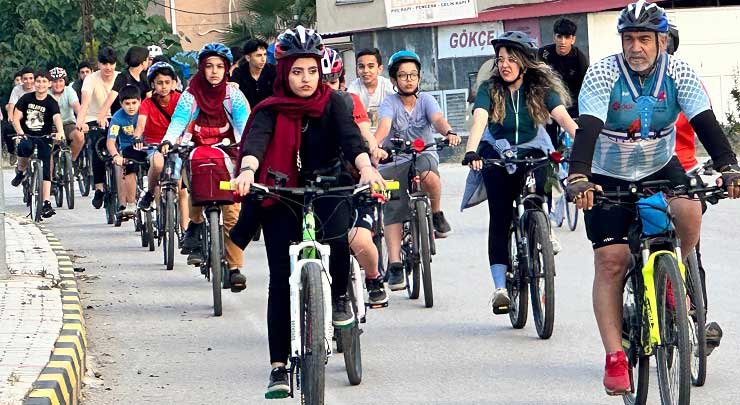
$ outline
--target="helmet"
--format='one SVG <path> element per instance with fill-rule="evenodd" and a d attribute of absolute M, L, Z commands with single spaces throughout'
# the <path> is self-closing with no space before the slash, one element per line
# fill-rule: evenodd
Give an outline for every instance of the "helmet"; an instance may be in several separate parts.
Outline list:
<path fill-rule="evenodd" d="M 51 75 L 52 80 L 62 79 L 67 77 L 67 73 L 66 73 L 65 69 L 64 69 L 60 67 L 54 67 L 49 71 L 50 77 Z"/>
<path fill-rule="evenodd" d="M 419 57 L 415 52 L 406 50 L 402 50 L 393 54 L 389 59 L 389 75 L 394 78 L 398 70 L 400 64 L 406 62 L 414 62 L 417 66 L 417 68 L 421 69 L 421 61 Z"/>
<path fill-rule="evenodd" d="M 617 28 L 619 33 L 634 31 L 649 31 L 661 33 L 668 33 L 669 24 L 664 9 L 655 4 L 647 3 L 643 0 L 638 1 L 630 4 L 621 11 L 618 19 Z"/>
<path fill-rule="evenodd" d="M 525 33 L 520 31 L 507 31 L 497 38 L 491 41 L 491 44 L 498 53 L 498 49 L 503 46 L 515 48 L 534 59 L 538 51 L 538 47 L 535 40 Z"/>
<path fill-rule="evenodd" d="M 211 56 L 218 56 L 223 58 L 227 60 L 229 64 L 233 64 L 233 57 L 231 52 L 229 48 L 224 45 L 220 43 L 207 43 L 198 53 L 197 58 L 199 62 Z"/>
<path fill-rule="evenodd" d="M 319 57 L 323 57 L 323 49 L 322 38 L 317 32 L 312 29 L 308 29 L 300 25 L 293 30 L 289 29 L 278 36 L 275 46 L 275 58 L 279 60 L 292 55 L 314 55 Z"/>
<path fill-rule="evenodd" d="M 325 79 L 330 78 L 332 80 L 340 77 L 344 70 L 343 67 L 343 62 L 341 57 L 337 51 L 333 49 L 328 47 L 324 47 L 322 61 L 321 60 L 322 74 Z"/>
<path fill-rule="evenodd" d="M 673 24 L 669 24 L 668 34 L 669 36 L 669 41 L 666 52 L 672 55 L 677 51 L 679 44 L 679 32 L 677 27 Z"/>
<path fill-rule="evenodd" d="M 147 47 L 147 48 L 149 52 L 148 57 L 152 58 L 163 55 L 163 52 L 161 47 L 157 45 L 151 45 Z"/>
<path fill-rule="evenodd" d="M 156 62 L 148 69 L 147 74 L 147 79 L 150 83 L 153 81 L 157 74 L 163 74 L 171 77 L 175 80 L 177 79 L 177 75 L 173 66 L 166 62 Z"/>

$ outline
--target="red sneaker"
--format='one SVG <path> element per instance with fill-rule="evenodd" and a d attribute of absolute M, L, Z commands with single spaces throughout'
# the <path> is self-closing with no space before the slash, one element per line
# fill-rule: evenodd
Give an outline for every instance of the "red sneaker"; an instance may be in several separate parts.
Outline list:
<path fill-rule="evenodd" d="M 625 353 L 622 351 L 607 353 L 606 356 L 605 373 L 603 383 L 607 394 L 615 396 L 619 395 L 623 395 L 629 391 L 631 387 L 630 382 L 628 368 L 628 364 Z"/>

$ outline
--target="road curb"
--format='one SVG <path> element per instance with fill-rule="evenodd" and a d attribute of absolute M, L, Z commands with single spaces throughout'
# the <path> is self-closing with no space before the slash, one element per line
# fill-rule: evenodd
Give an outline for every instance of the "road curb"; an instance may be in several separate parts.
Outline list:
<path fill-rule="evenodd" d="M 62 328 L 56 341 L 48 362 L 33 385 L 31 390 L 24 400 L 23 405 L 74 405 L 79 404 L 82 379 L 85 374 L 87 340 L 79 291 L 77 287 L 72 261 L 58 239 L 48 230 L 40 224 L 39 228 L 48 241 L 58 261 L 60 279 L 59 283 L 63 314 Z"/>

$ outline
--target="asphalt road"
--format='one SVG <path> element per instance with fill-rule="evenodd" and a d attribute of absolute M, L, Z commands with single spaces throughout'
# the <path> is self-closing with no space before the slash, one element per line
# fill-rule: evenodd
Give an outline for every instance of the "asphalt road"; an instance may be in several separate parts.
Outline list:
<path fill-rule="evenodd" d="M 425 310 L 422 300 L 410 301 L 404 292 L 392 293 L 389 308 L 370 311 L 362 340 L 364 375 L 362 386 L 349 386 L 341 355 L 331 358 L 327 367 L 327 404 L 425 403 L 510 403 L 619 404 L 622 399 L 605 396 L 601 383 L 604 357 L 591 307 L 592 252 L 581 223 L 576 231 L 557 230 L 564 249 L 556 258 L 556 317 L 553 337 L 545 342 L 537 338 L 531 318 L 524 330 L 512 330 L 507 316 L 492 316 L 489 304 L 492 288 L 486 251 L 488 209 L 483 205 L 460 213 L 458 208 L 467 169 L 443 165 L 444 211 L 456 232 L 440 243 L 433 264 L 435 307 Z M 45 223 L 76 256 L 76 266 L 86 268 L 79 276 L 87 323 L 91 367 L 98 377 L 89 376 L 84 390 L 85 404 L 137 403 L 214 404 L 262 404 L 269 371 L 266 325 L 267 269 L 263 243 L 253 243 L 245 253 L 249 289 L 237 295 L 224 290 L 224 316 L 216 319 L 212 314 L 210 286 L 194 267 L 187 267 L 183 256 L 178 256 L 174 271 L 165 271 L 161 261 L 161 249 L 151 253 L 142 248 L 130 222 L 118 229 L 104 223 L 104 212 L 92 209 L 88 198 L 78 197 L 76 210 L 59 209 L 57 215 Z M 710 319 L 721 323 L 725 334 L 722 346 L 710 356 L 707 386 L 691 390 L 693 403 L 740 403 L 738 385 L 740 358 L 738 309 L 740 302 L 737 246 L 740 203 L 724 201 L 706 214 L 702 235 L 704 261 L 709 274 Z M 8 211 L 23 212 L 19 191 L 9 187 L 10 173 L 5 171 Z M 653 386 L 650 403 L 658 403 L 657 388 Z"/>

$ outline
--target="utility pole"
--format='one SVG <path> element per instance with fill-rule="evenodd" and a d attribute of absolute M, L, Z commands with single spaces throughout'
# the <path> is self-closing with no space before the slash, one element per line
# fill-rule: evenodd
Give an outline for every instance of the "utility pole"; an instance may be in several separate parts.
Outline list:
<path fill-rule="evenodd" d="M 82 34 L 83 54 L 85 60 L 92 61 L 94 57 L 93 38 L 92 0 L 80 0 L 80 7 L 82 19 Z"/>

